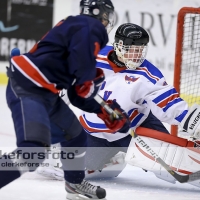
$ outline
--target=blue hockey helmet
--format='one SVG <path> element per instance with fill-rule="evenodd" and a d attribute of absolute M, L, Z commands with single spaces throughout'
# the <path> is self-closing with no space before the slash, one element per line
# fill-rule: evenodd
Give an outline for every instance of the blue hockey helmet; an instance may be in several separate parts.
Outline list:
<path fill-rule="evenodd" d="M 81 0 L 80 3 L 80 14 L 87 15 L 88 15 L 97 19 L 100 20 L 105 27 L 108 33 L 111 31 L 115 23 L 116 17 L 114 10 L 114 7 L 111 1 L 112 0 Z"/>

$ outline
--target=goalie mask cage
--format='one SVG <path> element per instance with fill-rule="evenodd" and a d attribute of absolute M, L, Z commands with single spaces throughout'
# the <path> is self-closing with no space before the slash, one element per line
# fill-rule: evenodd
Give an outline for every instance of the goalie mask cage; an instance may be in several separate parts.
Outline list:
<path fill-rule="evenodd" d="M 174 86 L 180 94 L 181 98 L 183 98 L 188 104 L 190 106 L 195 103 L 200 104 L 200 8 L 183 7 L 179 10 L 177 21 L 176 44 L 175 60 L 174 69 Z M 177 136 L 178 134 L 178 130 L 177 126 L 171 126 L 171 134 Z"/>

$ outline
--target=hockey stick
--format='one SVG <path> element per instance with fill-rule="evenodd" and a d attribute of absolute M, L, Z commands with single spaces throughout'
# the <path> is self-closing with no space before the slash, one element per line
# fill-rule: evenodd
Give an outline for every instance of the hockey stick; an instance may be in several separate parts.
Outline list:
<path fill-rule="evenodd" d="M 188 175 L 181 175 L 179 174 L 175 171 L 160 158 L 154 151 L 141 137 L 131 130 L 131 136 L 135 138 L 139 141 L 140 144 L 141 142 L 143 147 L 148 147 L 148 149 L 146 148 L 160 165 L 168 171 L 178 182 L 183 183 L 191 182 L 193 181 L 200 180 L 200 171 L 195 172 Z M 114 118 L 119 118 L 119 117 L 112 108 L 110 108 L 102 98 L 101 96 L 97 95 L 93 98 L 109 113 L 116 117 Z"/>
<path fill-rule="evenodd" d="M 94 98 L 97 102 L 98 103 L 106 110 L 108 114 L 113 115 L 114 118 L 118 119 L 119 117 L 115 111 L 111 108 L 109 107 L 111 106 L 108 106 L 101 96 L 97 94 Z"/>

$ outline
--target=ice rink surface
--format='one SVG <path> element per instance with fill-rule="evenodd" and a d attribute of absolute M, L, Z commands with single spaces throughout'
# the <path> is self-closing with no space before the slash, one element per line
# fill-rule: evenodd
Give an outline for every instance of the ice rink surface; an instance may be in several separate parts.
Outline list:
<path fill-rule="evenodd" d="M 111 179 L 107 180 L 95 181 L 90 181 L 94 184 L 99 185 L 107 190 L 107 200 L 200 200 L 200 188 L 187 184 L 179 184 L 181 183 L 172 184 L 159 179 L 155 177 L 153 173 L 149 172 L 144 172 L 142 169 L 133 167 L 128 165 L 120 175 L 116 178 Z M 21 178 L 11 183 L 5 187 L 0 190 L 0 200 L 65 200 L 66 193 L 64 189 L 64 181 L 57 181 L 46 178 L 39 175 L 34 172 L 24 174 Z M 16 148 L 14 130 L 13 126 L 10 111 L 7 106 L 5 96 L 5 86 L 0 86 L 0 147 L 8 147 L 12 150 Z"/>

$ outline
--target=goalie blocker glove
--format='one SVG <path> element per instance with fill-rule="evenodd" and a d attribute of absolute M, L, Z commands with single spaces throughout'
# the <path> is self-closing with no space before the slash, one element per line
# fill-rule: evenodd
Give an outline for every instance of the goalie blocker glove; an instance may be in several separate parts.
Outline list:
<path fill-rule="evenodd" d="M 120 118 L 115 118 L 115 116 L 111 114 L 107 113 L 107 112 L 102 106 L 101 109 L 102 113 L 97 114 L 98 117 L 102 119 L 107 127 L 114 132 L 128 133 L 127 132 L 129 131 L 130 127 L 130 121 L 128 115 L 126 113 L 120 106 L 116 101 L 108 100 L 106 103 L 114 110 L 119 117 Z"/>
<path fill-rule="evenodd" d="M 76 85 L 75 88 L 76 91 L 79 96 L 83 98 L 91 99 L 97 94 L 99 89 L 105 78 L 104 74 L 102 69 L 98 68 L 96 69 L 97 71 L 96 78 L 93 80 L 84 82 L 84 83 L 80 85 Z"/>
<path fill-rule="evenodd" d="M 196 104 L 194 104 L 188 111 L 188 112 L 184 118 L 183 119 L 180 125 L 183 130 L 190 134 L 190 137 L 194 140 L 200 140 L 200 106 Z"/>

